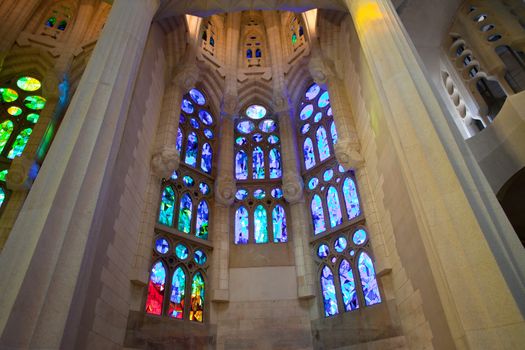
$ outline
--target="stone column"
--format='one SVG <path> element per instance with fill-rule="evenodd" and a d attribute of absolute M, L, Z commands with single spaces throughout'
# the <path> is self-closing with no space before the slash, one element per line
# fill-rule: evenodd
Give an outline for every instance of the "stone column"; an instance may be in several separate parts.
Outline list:
<path fill-rule="evenodd" d="M 219 144 L 218 177 L 215 183 L 215 202 L 213 214 L 214 216 L 214 227 L 213 242 L 214 246 L 211 279 L 212 293 L 211 300 L 215 302 L 224 302 L 229 301 L 229 245 L 232 238 L 230 234 L 231 228 L 231 217 L 230 208 L 234 201 L 236 189 L 234 177 L 234 126 L 233 121 L 235 114 L 236 96 L 226 96 L 223 103 L 223 112 L 221 116 Z"/>
<path fill-rule="evenodd" d="M 335 155 L 338 161 L 345 169 L 358 169 L 362 167 L 363 163 L 363 158 L 360 152 L 361 148 L 356 130 L 354 121 L 344 83 L 337 75 L 334 63 L 330 60 L 323 57 L 318 46 L 312 47 L 312 56 L 309 63 L 309 71 L 317 84 L 327 86 L 330 98 L 330 103 L 332 108 L 333 118 L 337 130 L 338 138 L 337 142 L 334 146 Z"/>
<path fill-rule="evenodd" d="M 82 284 L 85 280 L 94 257 L 94 249 L 100 229 L 101 217 L 111 201 L 106 195 L 118 151 L 134 85 L 152 19 L 159 5 L 159 0 L 116 0 L 104 29 L 45 161 L 1 255 L 0 318 L 0 348 L 73 348 L 74 337 L 64 337 L 64 327 L 78 328 L 79 314 L 73 314 L 69 310 L 79 310 L 85 297 Z"/>
<path fill-rule="evenodd" d="M 447 112 L 442 106 L 424 72 L 424 68 L 390 0 L 345 0 L 352 16 L 362 49 L 370 70 L 370 76 L 378 94 L 386 124 L 399 160 L 404 182 L 410 194 L 410 202 L 416 216 L 418 231 L 412 233 L 421 237 L 429 263 L 448 325 L 457 348 L 513 348 L 516 344 L 525 343 L 525 325 L 516 301 L 523 302 L 524 256 L 518 240 L 481 171 L 457 131 L 452 131 Z M 511 295 L 511 290 L 515 291 L 516 299 Z"/>
<path fill-rule="evenodd" d="M 42 1 L 43 0 L 29 0 L 25 1 L 11 0 L 3 0 L 0 4 L 0 12 L 2 15 L 2 22 L 0 26 L 0 36 L 2 39 L 0 42 L 0 70 L 1 68 L 3 59 L 27 24 Z"/>

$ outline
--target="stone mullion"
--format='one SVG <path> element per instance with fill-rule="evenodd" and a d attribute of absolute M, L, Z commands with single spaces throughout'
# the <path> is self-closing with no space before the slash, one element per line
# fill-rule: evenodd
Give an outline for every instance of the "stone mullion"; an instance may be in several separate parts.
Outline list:
<path fill-rule="evenodd" d="M 62 123 L 26 203 L 20 214 L 0 259 L 3 267 L 0 272 L 2 281 L 0 305 L 3 311 L 0 317 L 0 331 L 3 335 L 0 347 L 11 347 L 15 344 L 20 347 L 73 348 L 73 338 L 64 339 L 65 327 L 78 328 L 79 317 L 70 318 L 70 313 L 56 310 L 70 310 L 79 283 L 87 277 L 81 274 L 81 265 L 94 259 L 95 250 L 87 247 L 100 229 L 101 221 L 97 217 L 105 207 L 108 200 L 105 188 L 109 184 L 130 103 L 129 97 L 134 86 L 152 18 L 159 5 L 159 0 L 124 1 L 116 0 L 104 29 Z M 28 319 L 29 313 L 37 316 Z M 34 283 L 42 288 L 34 289 Z"/>
<path fill-rule="evenodd" d="M 420 235 L 428 262 L 452 337 L 458 348 L 479 347 L 479 330 L 484 329 L 483 346 L 489 348 L 509 347 L 523 341 L 524 320 L 501 272 L 509 268 L 511 272 L 506 272 L 510 283 L 522 285 L 519 273 L 507 258 L 496 257 L 489 248 L 500 249 L 518 261 L 524 260 L 505 247 L 503 242 L 512 242 L 512 228 L 496 205 L 495 196 L 463 143 L 459 141 L 446 123 L 447 118 L 425 74 L 421 63 L 390 0 L 345 0 L 351 13 L 364 55 L 369 65 L 372 80 L 378 92 L 386 125 L 393 140 L 394 150 L 397 155 L 404 181 L 410 194 L 409 200 L 417 221 L 418 229 L 414 234 Z M 482 228 L 477 221 L 480 214 L 484 219 L 485 224 Z M 489 244 L 480 246 L 479 242 L 484 241 L 488 235 Z M 479 268 L 479 260 L 484 262 L 483 270 Z M 515 324 L 512 329 L 506 328 L 508 324 Z M 498 300 L 498 303 L 490 303 L 486 300 Z M 504 312 L 499 305 L 506 305 Z"/>

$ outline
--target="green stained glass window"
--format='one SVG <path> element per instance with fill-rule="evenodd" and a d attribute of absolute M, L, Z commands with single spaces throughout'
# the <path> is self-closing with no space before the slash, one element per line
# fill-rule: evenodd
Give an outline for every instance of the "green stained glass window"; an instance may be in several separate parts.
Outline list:
<path fill-rule="evenodd" d="M 38 119 L 39 119 L 39 115 L 34 113 L 30 113 L 32 114 L 27 115 L 26 119 L 31 122 L 33 123 L 37 123 Z"/>
<path fill-rule="evenodd" d="M 46 22 L 46 26 L 49 27 L 54 27 L 54 26 L 56 22 L 56 17 L 50 17 Z"/>
<path fill-rule="evenodd" d="M 8 171 L 7 169 L 0 172 L 0 181 L 1 181 L 5 182 L 6 180 L 6 178 Z"/>
<path fill-rule="evenodd" d="M 28 96 L 24 101 L 25 106 L 30 109 L 35 110 L 40 110 L 44 108 L 46 103 L 46 99 L 42 97 L 38 96 Z"/>
<path fill-rule="evenodd" d="M 32 128 L 26 128 L 20 132 L 15 141 L 13 144 L 12 148 L 8 155 L 8 159 L 13 159 L 21 155 L 25 148 L 32 132 Z"/>
<path fill-rule="evenodd" d="M 158 221 L 161 224 L 169 226 L 173 225 L 173 215 L 175 200 L 175 194 L 172 188 L 169 186 L 164 189 L 162 194 L 161 203 Z"/>
<path fill-rule="evenodd" d="M 189 234 L 191 229 L 192 209 L 192 200 L 189 194 L 186 193 L 182 196 L 180 205 L 178 225 L 178 230 Z"/>
<path fill-rule="evenodd" d="M 205 289 L 205 284 L 204 279 L 201 273 L 197 272 L 193 278 L 191 289 L 190 315 L 189 319 L 192 321 L 203 322 L 204 301 Z"/>
<path fill-rule="evenodd" d="M 0 124 L 0 152 L 2 152 L 5 146 L 8 141 L 13 130 L 13 125 L 12 121 L 8 120 L 7 120 Z"/>
<path fill-rule="evenodd" d="M 297 40 L 297 37 L 295 33 L 293 34 L 292 35 L 292 44 L 296 44 Z"/>
<path fill-rule="evenodd" d="M 14 101 L 18 99 L 18 94 L 15 90 L 8 88 L 0 88 L 0 96 L 3 101 L 7 103 L 13 102 Z"/>
<path fill-rule="evenodd" d="M 37 79 L 31 77 L 25 76 L 26 77 L 21 77 L 17 82 L 17 86 L 22 90 L 31 92 L 40 89 L 41 86 L 41 82 Z"/>
<path fill-rule="evenodd" d="M 2 206 L 5 200 L 6 194 L 5 196 L 5 191 L 1 186 L 0 188 L 0 207 Z"/>
<path fill-rule="evenodd" d="M 18 116 L 22 113 L 22 109 L 16 106 L 12 106 L 7 109 L 7 111 L 8 113 L 13 116 Z"/>

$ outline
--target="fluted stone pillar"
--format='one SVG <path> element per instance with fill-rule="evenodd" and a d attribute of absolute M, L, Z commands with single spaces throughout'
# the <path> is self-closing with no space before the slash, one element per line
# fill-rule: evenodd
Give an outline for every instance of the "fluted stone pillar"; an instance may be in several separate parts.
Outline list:
<path fill-rule="evenodd" d="M 212 259 L 213 260 L 211 278 L 212 293 L 211 300 L 217 302 L 225 302 L 229 300 L 229 245 L 232 238 L 230 235 L 231 227 L 231 217 L 230 208 L 234 201 L 236 189 L 234 177 L 234 127 L 233 123 L 234 115 L 230 108 L 229 112 L 222 113 L 220 126 L 218 172 L 218 177 L 215 183 L 215 202 L 213 214 L 214 218 L 213 220 L 214 226 L 213 241 L 214 249 Z"/>
<path fill-rule="evenodd" d="M 330 103 L 332 108 L 333 118 L 337 130 L 338 138 L 337 142 L 334 146 L 334 152 L 339 163 L 346 169 L 359 169 L 363 164 L 363 158 L 360 152 L 361 148 L 356 130 L 354 121 L 344 83 L 342 79 L 338 78 L 333 62 L 323 57 L 318 46 L 314 46 L 311 58 L 309 64 L 309 70 L 316 83 L 322 85 L 326 85 L 330 96 Z"/>
<path fill-rule="evenodd" d="M 421 237 L 425 255 L 428 259 L 446 319 L 457 348 L 512 348 L 525 342 L 525 325 L 516 301 L 523 302 L 523 272 L 524 262 L 523 249 L 517 250 L 519 242 L 480 169 L 456 131 L 452 131 L 446 113 L 428 81 L 421 63 L 390 0 L 345 0 L 352 16 L 362 49 L 370 70 L 370 75 L 379 97 L 386 125 L 392 138 L 405 184 L 410 192 L 410 203 L 415 213 L 418 230 L 412 233 Z M 516 295 L 514 300 L 509 284 Z"/>
<path fill-rule="evenodd" d="M 1 255 L 0 286 L 0 348 L 73 348 L 74 337 L 65 337 L 64 331 L 66 327 L 76 328 L 80 318 L 74 312 L 83 309 L 72 305 L 82 305 L 82 292 L 73 300 L 78 287 L 87 277 L 81 272 L 89 272 L 89 265 L 94 257 L 96 241 L 101 224 L 99 218 L 110 202 L 105 189 L 110 184 L 112 172 L 120 144 L 132 93 L 152 18 L 159 5 L 159 0 L 116 0 L 99 40 L 45 161 Z"/>

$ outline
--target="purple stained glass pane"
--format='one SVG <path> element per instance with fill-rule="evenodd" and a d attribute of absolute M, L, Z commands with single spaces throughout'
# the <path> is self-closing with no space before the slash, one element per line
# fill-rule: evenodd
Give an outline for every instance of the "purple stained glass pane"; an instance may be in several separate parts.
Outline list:
<path fill-rule="evenodd" d="M 343 191 L 345 202 L 348 218 L 350 220 L 360 215 L 360 206 L 356 186 L 354 182 L 351 178 L 346 178 L 343 184 Z"/>
<path fill-rule="evenodd" d="M 330 222 L 332 228 L 342 224 L 342 218 L 341 209 L 340 205 L 339 198 L 337 191 L 334 187 L 330 187 L 327 192 L 327 203 Z"/>
<path fill-rule="evenodd" d="M 179 126 L 178 130 L 176 144 L 176 148 L 179 153 L 182 151 L 183 135 L 181 130 Z"/>
<path fill-rule="evenodd" d="M 247 144 L 247 139 L 244 137 L 240 137 L 236 138 L 236 141 L 235 141 L 237 145 L 242 146 Z"/>
<path fill-rule="evenodd" d="M 306 95 L 307 100 L 311 100 L 310 101 L 316 98 L 319 93 L 321 89 L 320 89 L 319 85 L 318 85 L 314 83 L 314 84 L 311 85 L 306 92 L 305 97 Z"/>
<path fill-rule="evenodd" d="M 235 237 L 234 244 L 248 244 L 248 238 L 249 214 L 247 209 L 243 205 L 236 210 L 235 219 Z"/>
<path fill-rule="evenodd" d="M 252 136 L 253 141 L 257 142 L 257 143 L 262 141 L 263 140 L 263 136 L 261 134 L 257 133 Z"/>
<path fill-rule="evenodd" d="M 281 188 L 273 188 L 271 192 L 272 197 L 279 199 L 283 197 L 283 192 Z"/>
<path fill-rule="evenodd" d="M 373 305 L 381 302 L 381 298 L 378 287 L 374 267 L 372 261 L 366 252 L 362 252 L 359 256 L 358 262 L 358 266 L 362 287 L 363 293 L 365 298 L 365 302 L 367 306 Z"/>
<path fill-rule="evenodd" d="M 191 132 L 188 136 L 185 158 L 185 163 L 189 165 L 190 166 L 195 167 L 197 162 L 198 150 L 198 140 L 197 136 L 195 132 Z"/>
<path fill-rule="evenodd" d="M 201 166 L 201 170 L 208 174 L 211 174 L 212 170 L 212 158 L 213 156 L 212 149 L 209 143 L 205 143 L 202 148 Z"/>
<path fill-rule="evenodd" d="M 265 107 L 258 105 L 252 105 L 247 108 L 246 113 L 247 116 L 252 119 L 259 119 L 263 118 L 266 114 L 267 112 Z"/>
<path fill-rule="evenodd" d="M 254 198 L 260 200 L 265 198 L 266 194 L 266 192 L 262 189 L 258 189 L 254 191 Z"/>
<path fill-rule="evenodd" d="M 354 310 L 359 308 L 359 304 L 356 291 L 355 282 L 352 270 L 349 262 L 345 259 L 343 259 L 339 267 L 339 273 L 341 289 L 342 294 L 343 298 L 343 303 L 345 307 L 345 311 L 349 311 Z"/>
<path fill-rule="evenodd" d="M 333 316 L 339 313 L 338 308 L 333 274 L 331 270 L 328 266 L 324 266 L 321 273 L 321 287 L 323 298 L 325 317 Z"/>
<path fill-rule="evenodd" d="M 334 243 L 334 248 L 336 252 L 341 253 L 345 250 L 347 246 L 347 242 L 346 238 L 341 236 L 342 237 L 338 237 Z"/>
<path fill-rule="evenodd" d="M 322 126 L 317 129 L 316 135 L 318 151 L 319 151 L 320 161 L 323 161 L 330 157 L 330 151 L 328 143 L 327 136 L 325 128 Z"/>
<path fill-rule="evenodd" d="M 330 129 L 331 133 L 332 139 L 333 144 L 336 144 L 338 139 L 338 134 L 336 128 L 335 122 L 332 122 L 331 125 Z"/>
<path fill-rule="evenodd" d="M 283 242 L 287 242 L 287 235 L 286 214 L 284 208 L 280 205 L 276 205 L 272 212 L 273 231 L 274 235 L 274 242 L 277 243 Z"/>
<path fill-rule="evenodd" d="M 328 91 L 325 91 L 319 98 L 318 102 L 318 106 L 321 108 L 323 108 L 329 105 L 330 103 L 330 101 Z"/>
<path fill-rule="evenodd" d="M 243 150 L 239 150 L 241 151 L 237 152 L 235 164 L 235 168 L 236 178 L 238 180 L 246 180 L 248 177 L 248 160 L 246 152 Z"/>
<path fill-rule="evenodd" d="M 207 195 L 209 194 L 211 190 L 209 185 L 205 183 L 201 182 L 199 185 L 199 189 L 200 191 L 203 195 Z"/>
<path fill-rule="evenodd" d="M 282 174 L 281 161 L 281 157 L 280 153 L 277 149 L 273 148 L 269 153 L 270 178 L 273 179 L 281 178 Z"/>
<path fill-rule="evenodd" d="M 185 113 L 190 114 L 194 112 L 194 108 L 192 103 L 188 100 L 187 99 L 183 99 L 182 103 L 181 108 Z"/>
<path fill-rule="evenodd" d="M 314 108 L 313 105 L 309 104 L 304 107 L 303 108 L 300 113 L 300 119 L 302 120 L 306 120 L 310 118 L 313 113 Z"/>
<path fill-rule="evenodd" d="M 306 138 L 303 145 L 303 150 L 305 167 L 307 170 L 311 168 L 316 164 L 313 146 L 312 140 L 310 138 Z"/>
<path fill-rule="evenodd" d="M 201 201 L 198 206 L 197 210 L 196 227 L 196 237 L 207 240 L 208 236 L 209 216 L 209 210 L 208 205 L 205 201 Z"/>
<path fill-rule="evenodd" d="M 264 179 L 265 177 L 264 153 L 261 148 L 257 146 L 258 147 L 255 147 L 252 154 L 253 160 L 253 179 Z"/>
<path fill-rule="evenodd" d="M 316 194 L 313 198 L 311 202 L 311 213 L 313 222 L 314 230 L 314 234 L 316 235 L 325 231 L 326 230 L 324 212 L 323 210 L 321 198 Z"/>
<path fill-rule="evenodd" d="M 213 123 L 213 118 L 210 113 L 205 110 L 200 110 L 198 116 L 202 123 L 208 126 L 212 125 Z"/>

